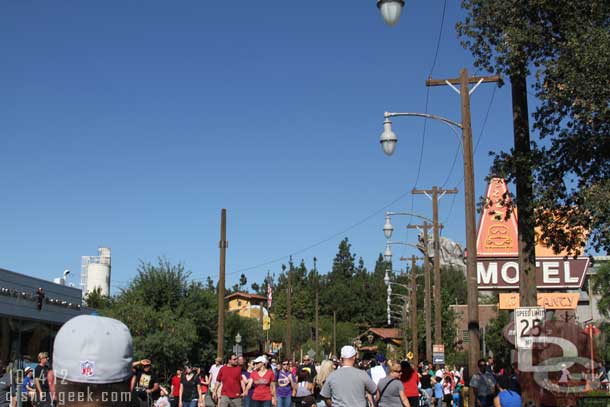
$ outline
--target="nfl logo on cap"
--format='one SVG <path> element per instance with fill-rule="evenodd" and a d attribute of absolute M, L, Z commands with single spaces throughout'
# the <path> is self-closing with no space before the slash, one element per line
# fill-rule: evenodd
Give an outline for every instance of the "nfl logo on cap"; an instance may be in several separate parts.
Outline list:
<path fill-rule="evenodd" d="M 57 372 L 61 372 L 61 378 L 68 382 L 97 384 L 118 383 L 131 378 L 132 374 L 132 338 L 128 328 L 121 322 L 111 318 L 89 315 L 79 315 L 66 322 L 60 329 L 55 337 L 53 355 L 53 369 Z"/>
<path fill-rule="evenodd" d="M 95 366 L 95 362 L 93 362 L 86 360 L 88 361 L 81 361 L 80 365 L 81 367 L 81 375 L 86 377 L 90 377 L 94 375 Z"/>

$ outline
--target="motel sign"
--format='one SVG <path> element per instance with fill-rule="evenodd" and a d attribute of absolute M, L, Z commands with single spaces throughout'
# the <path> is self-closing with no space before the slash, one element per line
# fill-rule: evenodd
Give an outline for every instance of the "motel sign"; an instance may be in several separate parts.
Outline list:
<path fill-rule="evenodd" d="M 584 257 L 580 258 L 570 258 L 564 259 L 555 257 L 553 258 L 538 258 L 536 262 L 536 271 L 537 287 L 540 289 L 563 288 L 581 288 L 583 284 L 586 271 L 589 265 L 589 258 Z M 519 268 L 518 259 L 513 258 L 497 259 L 483 259 L 479 258 L 477 265 L 477 280 L 479 289 L 483 290 L 498 289 L 519 289 Z"/>

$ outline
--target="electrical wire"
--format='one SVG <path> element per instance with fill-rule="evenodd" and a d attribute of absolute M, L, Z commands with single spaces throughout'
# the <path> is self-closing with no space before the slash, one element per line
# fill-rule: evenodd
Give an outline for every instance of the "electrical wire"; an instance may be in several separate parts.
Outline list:
<path fill-rule="evenodd" d="M 495 97 L 497 87 L 493 87 L 492 93 L 481 128 L 481 130 L 478 136 L 474 149 L 474 153 L 476 153 L 483 135 L 488 119 Z M 457 194 L 454 194 L 453 196 L 448 214 L 443 223 L 446 223 L 450 217 L 454 206 Z M 457 185 L 463 185 L 464 176 L 462 175 L 460 179 L 457 183 Z"/>
<path fill-rule="evenodd" d="M 405 197 L 410 194 L 409 190 L 381 208 L 343 230 L 333 234 L 328 237 L 308 246 L 285 255 L 255 265 L 242 268 L 226 273 L 225 275 L 233 275 L 256 269 L 277 263 L 290 257 L 307 251 L 319 246 L 359 226 L 386 209 Z M 444 0 L 439 29 L 433 60 L 428 76 L 432 75 L 437 64 L 445 20 L 447 0 Z M 418 167 L 416 179 L 413 187 L 416 188 L 420 178 L 424 154 L 425 138 L 427 127 L 427 119 L 425 119 L 422 134 L 421 141 L 420 156 L 418 162 Z M 428 113 L 428 109 L 430 92 L 430 88 L 427 86 L 425 105 L 425 113 Z M 412 195 L 410 212 L 412 212 L 414 207 L 414 195 Z M 408 241 L 409 230 L 408 228 L 406 238 Z"/>
<path fill-rule="evenodd" d="M 276 263 L 312 249 L 340 236 L 366 222 L 402 199 L 409 194 L 409 192 L 405 192 L 382 207 L 376 210 L 360 220 L 352 224 L 346 228 L 323 239 L 317 242 L 292 252 L 287 254 L 259 264 L 242 268 L 226 273 L 226 275 L 232 275 L 256 269 Z"/>
<path fill-rule="evenodd" d="M 444 0 L 443 5 L 437 39 L 433 60 L 428 76 L 431 77 L 437 64 L 444 26 L 446 12 L 447 0 Z M 413 189 L 417 188 L 418 183 L 421 175 L 423 161 L 428 120 L 426 117 L 423 124 L 420 148 L 420 155 L 418 161 L 418 166 L 416 179 L 413 186 Z M 429 106 L 430 92 L 430 87 L 426 86 L 426 93 L 424 111 L 427 115 Z M 409 211 L 413 213 L 415 196 L 412 193 L 411 198 L 411 206 Z M 410 229 L 407 229 L 405 241 L 408 241 Z M 403 257 L 407 250 L 406 246 L 403 250 Z M 410 215 L 408 223 L 412 222 L 412 217 Z"/>

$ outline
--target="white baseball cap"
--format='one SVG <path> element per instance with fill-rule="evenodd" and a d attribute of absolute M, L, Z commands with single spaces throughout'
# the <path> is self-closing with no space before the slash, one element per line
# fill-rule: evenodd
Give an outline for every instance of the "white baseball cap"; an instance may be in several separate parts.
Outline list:
<path fill-rule="evenodd" d="M 123 382 L 132 375 L 132 337 L 127 326 L 117 320 L 105 317 L 88 315 L 82 315 L 73 318 L 66 322 L 60 329 L 55 338 L 53 357 L 53 368 L 58 376 L 70 382 L 102 384 Z"/>
<path fill-rule="evenodd" d="M 347 346 L 343 346 L 341 350 L 341 358 L 349 359 L 350 358 L 354 357 L 356 354 L 357 353 L 355 348 L 354 347 L 350 345 L 345 345 Z"/>
<path fill-rule="evenodd" d="M 262 355 L 258 357 L 253 361 L 254 364 L 263 362 L 261 363 L 267 364 L 267 358 L 263 355 Z"/>

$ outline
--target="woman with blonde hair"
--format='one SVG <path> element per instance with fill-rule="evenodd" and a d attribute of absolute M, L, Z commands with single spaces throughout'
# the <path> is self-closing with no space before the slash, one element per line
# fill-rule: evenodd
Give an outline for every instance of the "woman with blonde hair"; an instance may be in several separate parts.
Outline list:
<path fill-rule="evenodd" d="M 320 370 L 314 379 L 315 387 L 316 404 L 321 407 L 325 407 L 325 403 L 323 399 L 320 398 L 319 393 L 323 386 L 329 375 L 335 371 L 335 366 L 332 360 L 327 360 L 321 361 Z"/>

